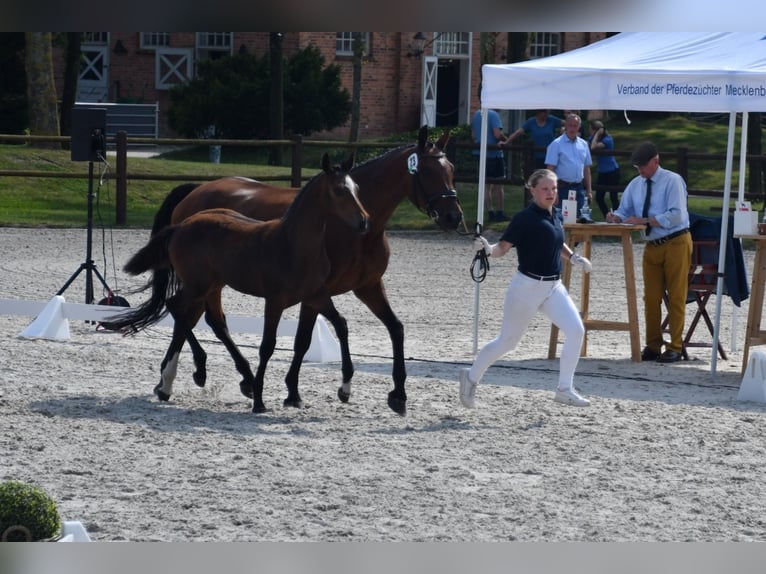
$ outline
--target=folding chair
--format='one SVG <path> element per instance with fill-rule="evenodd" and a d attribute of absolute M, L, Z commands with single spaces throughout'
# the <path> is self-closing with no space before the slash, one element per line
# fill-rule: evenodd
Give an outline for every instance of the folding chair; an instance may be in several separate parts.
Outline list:
<path fill-rule="evenodd" d="M 712 338 L 714 331 L 714 326 L 706 307 L 710 296 L 716 294 L 719 251 L 719 241 L 711 240 L 694 240 L 690 268 L 688 276 L 688 287 L 687 304 L 695 302 L 697 306 L 695 314 L 688 328 L 683 341 L 682 355 L 684 360 L 688 360 L 687 347 L 701 347 L 712 348 L 712 342 L 691 341 L 700 319 L 704 321 Z M 718 351 L 722 359 L 727 360 L 727 355 L 720 341 L 718 341 Z M 667 330 L 669 320 L 666 316 L 662 324 L 663 331 Z M 666 308 L 668 303 L 667 293 L 664 297 Z"/>
<path fill-rule="evenodd" d="M 707 302 L 716 291 L 722 218 L 705 216 L 689 212 L 691 238 L 693 242 L 692 262 L 689 274 L 689 292 L 686 303 L 697 302 L 697 310 L 684 338 L 684 347 L 681 352 L 685 360 L 689 358 L 685 347 L 712 347 L 712 343 L 691 342 L 691 339 L 700 320 L 704 320 L 712 337 L 714 330 L 713 322 L 706 309 Z M 721 295 L 727 295 L 735 306 L 740 307 L 742 302 L 749 297 L 749 288 L 741 240 L 733 236 L 733 214 L 728 216 L 724 277 Z M 718 351 L 723 360 L 728 358 L 719 340 Z M 663 322 L 663 330 L 667 329 L 667 316 Z"/>

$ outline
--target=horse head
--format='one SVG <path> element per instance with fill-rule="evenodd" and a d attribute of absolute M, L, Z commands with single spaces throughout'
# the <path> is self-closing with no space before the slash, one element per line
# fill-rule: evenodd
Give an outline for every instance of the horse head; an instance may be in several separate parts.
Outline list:
<path fill-rule="evenodd" d="M 322 154 L 321 167 L 326 177 L 327 184 L 332 192 L 328 194 L 332 205 L 332 211 L 340 218 L 360 234 L 366 233 L 369 226 L 369 216 L 358 197 L 358 186 L 349 173 L 354 163 L 355 152 L 352 152 L 346 161 L 339 165 L 332 165 L 328 153 Z"/>
<path fill-rule="evenodd" d="M 414 205 L 426 213 L 437 225 L 446 230 L 456 230 L 463 219 L 463 215 L 454 183 L 454 164 L 446 157 L 445 149 L 450 136 L 449 133 L 444 133 L 435 144 L 428 141 L 428 126 L 424 125 L 420 128 L 416 152 L 410 155 L 408 159 L 408 169 L 412 177 L 411 199 Z"/>

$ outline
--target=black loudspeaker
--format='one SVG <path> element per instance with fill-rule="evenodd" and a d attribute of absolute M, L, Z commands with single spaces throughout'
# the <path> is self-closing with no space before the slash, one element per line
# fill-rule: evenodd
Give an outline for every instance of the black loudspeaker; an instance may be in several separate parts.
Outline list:
<path fill-rule="evenodd" d="M 71 121 L 71 161 L 88 161 L 93 162 L 102 161 L 106 156 L 106 108 L 81 108 L 72 108 Z"/>

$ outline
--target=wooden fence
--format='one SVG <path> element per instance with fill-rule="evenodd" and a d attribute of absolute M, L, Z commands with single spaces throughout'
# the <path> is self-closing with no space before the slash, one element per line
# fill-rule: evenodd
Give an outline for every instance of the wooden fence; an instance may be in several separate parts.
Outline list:
<path fill-rule="evenodd" d="M 348 142 L 321 140 L 305 140 L 300 136 L 283 140 L 244 140 L 156 138 L 128 137 L 127 132 L 121 131 L 114 137 L 107 138 L 107 145 L 116 151 L 115 171 L 106 176 L 114 179 L 116 194 L 116 224 L 123 225 L 127 222 L 127 179 L 187 182 L 191 178 L 186 174 L 163 175 L 127 172 L 130 159 L 128 152 L 129 146 L 158 146 L 193 147 L 217 145 L 230 147 L 271 148 L 281 147 L 291 150 L 291 176 L 255 176 L 262 181 L 284 181 L 295 187 L 300 187 L 307 178 L 303 174 L 304 149 L 311 147 L 362 149 L 379 149 L 399 145 L 395 144 Z M 506 179 L 488 179 L 487 183 L 523 186 L 527 175 L 533 170 L 535 147 L 529 142 L 505 147 L 511 168 Z M 472 153 L 476 148 L 475 144 L 450 141 L 446 154 L 458 167 L 455 178 L 456 183 L 478 183 L 477 162 Z M 662 150 L 663 164 L 678 173 L 688 182 L 689 168 L 691 160 L 717 161 L 725 164 L 725 154 L 707 154 L 692 152 L 686 147 L 679 147 L 673 153 Z M 81 178 L 81 174 L 54 171 L 0 170 L 0 177 Z M 0 141 L 17 143 L 52 142 L 68 145 L 71 139 L 66 136 L 40 136 L 0 135 Z M 766 155 L 748 155 L 746 159 L 750 173 L 763 174 L 766 163 Z M 692 188 L 688 187 L 689 196 L 722 198 L 723 190 Z M 762 181 L 759 176 L 757 190 L 746 190 L 745 198 L 753 202 L 766 202 Z M 616 156 L 624 168 L 631 169 L 629 158 L 632 150 L 610 150 L 609 154 Z M 623 186 L 596 186 L 594 177 L 593 190 L 623 190 Z M 192 178 L 196 181 L 218 179 L 219 175 L 205 177 L 196 175 Z M 594 156 L 606 153 L 599 150 L 594 152 Z M 739 164 L 739 157 L 735 155 L 735 166 Z"/>

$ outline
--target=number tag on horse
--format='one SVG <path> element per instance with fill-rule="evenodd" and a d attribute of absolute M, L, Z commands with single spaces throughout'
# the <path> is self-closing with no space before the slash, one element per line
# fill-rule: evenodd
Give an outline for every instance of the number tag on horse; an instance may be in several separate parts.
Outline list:
<path fill-rule="evenodd" d="M 411 175 L 417 173 L 418 169 L 418 157 L 416 153 L 412 153 L 408 158 L 408 171 Z"/>

